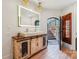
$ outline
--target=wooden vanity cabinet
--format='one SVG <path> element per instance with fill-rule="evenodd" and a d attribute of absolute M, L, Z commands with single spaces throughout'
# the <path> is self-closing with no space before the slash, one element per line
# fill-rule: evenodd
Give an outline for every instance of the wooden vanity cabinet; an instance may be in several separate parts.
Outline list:
<path fill-rule="evenodd" d="M 43 38 L 43 42 L 42 40 L 43 44 L 43 48 L 47 47 L 47 36 L 44 35 Z"/>
<path fill-rule="evenodd" d="M 25 37 L 12 37 L 13 39 L 13 59 L 28 59 L 29 58 L 38 52 L 42 50 L 47 47 L 47 42 L 46 35 L 42 34 L 44 35 L 38 35 Z"/>
<path fill-rule="evenodd" d="M 43 42 L 42 44 L 43 40 L 43 36 L 37 36 L 39 37 L 32 38 L 31 43 L 31 55 L 32 55 L 37 52 L 43 48 Z"/>
<path fill-rule="evenodd" d="M 38 51 L 37 48 L 38 50 L 37 43 L 38 45 L 37 41 L 37 38 L 33 38 L 32 40 L 31 38 L 31 55 L 32 55 Z"/>
<path fill-rule="evenodd" d="M 21 59 L 28 58 L 30 55 L 30 40 L 25 39 L 21 39 L 21 41 L 15 40 L 13 40 L 13 59 Z"/>
<path fill-rule="evenodd" d="M 13 59 L 21 59 L 20 47 L 20 43 L 19 43 L 15 40 L 13 40 Z"/>
<path fill-rule="evenodd" d="M 43 48 L 43 36 L 39 36 L 38 39 L 38 50 L 44 49 Z"/>
<path fill-rule="evenodd" d="M 37 52 L 41 50 L 42 49 L 46 48 L 47 46 L 47 40 L 46 36 L 41 36 L 43 35 L 39 36 L 35 38 L 34 37 L 31 41 L 31 55 L 32 55 Z"/>

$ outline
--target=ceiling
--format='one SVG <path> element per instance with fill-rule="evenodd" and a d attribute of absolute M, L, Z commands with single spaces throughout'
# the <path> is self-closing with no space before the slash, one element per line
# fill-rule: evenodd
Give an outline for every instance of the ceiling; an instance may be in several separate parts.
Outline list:
<path fill-rule="evenodd" d="M 50 9 L 62 9 L 76 2 L 76 0 L 31 0 L 33 3 L 38 4 L 38 2 L 42 2 L 42 6 L 45 8 Z"/>

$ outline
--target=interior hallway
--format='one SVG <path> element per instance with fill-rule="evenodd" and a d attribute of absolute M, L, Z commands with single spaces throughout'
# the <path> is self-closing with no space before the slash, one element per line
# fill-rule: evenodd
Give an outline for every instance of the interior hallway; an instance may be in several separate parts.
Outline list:
<path fill-rule="evenodd" d="M 47 49 L 44 50 L 39 53 L 31 58 L 32 59 L 70 59 L 69 56 L 66 55 L 66 54 L 59 50 L 59 45 L 48 45 Z"/>

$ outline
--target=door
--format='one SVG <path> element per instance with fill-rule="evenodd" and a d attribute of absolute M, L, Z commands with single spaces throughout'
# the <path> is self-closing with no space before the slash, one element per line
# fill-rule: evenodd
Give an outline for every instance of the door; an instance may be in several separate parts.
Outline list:
<path fill-rule="evenodd" d="M 62 47 L 61 48 L 62 44 L 62 17 L 60 17 L 60 33 L 59 31 L 60 35 L 60 41 L 59 43 L 60 47 L 60 51 Z"/>
<path fill-rule="evenodd" d="M 70 44 L 71 44 L 71 40 L 72 32 L 72 14 L 70 12 L 69 14 L 62 16 L 62 41 L 67 43 Z"/>

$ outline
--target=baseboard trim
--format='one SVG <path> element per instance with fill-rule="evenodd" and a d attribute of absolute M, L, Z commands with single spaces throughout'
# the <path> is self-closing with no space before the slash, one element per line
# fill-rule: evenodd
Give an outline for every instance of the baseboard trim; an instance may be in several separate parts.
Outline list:
<path fill-rule="evenodd" d="M 12 57 L 12 55 L 6 55 L 1 57 L 3 58 L 1 59 L 11 59 Z"/>

